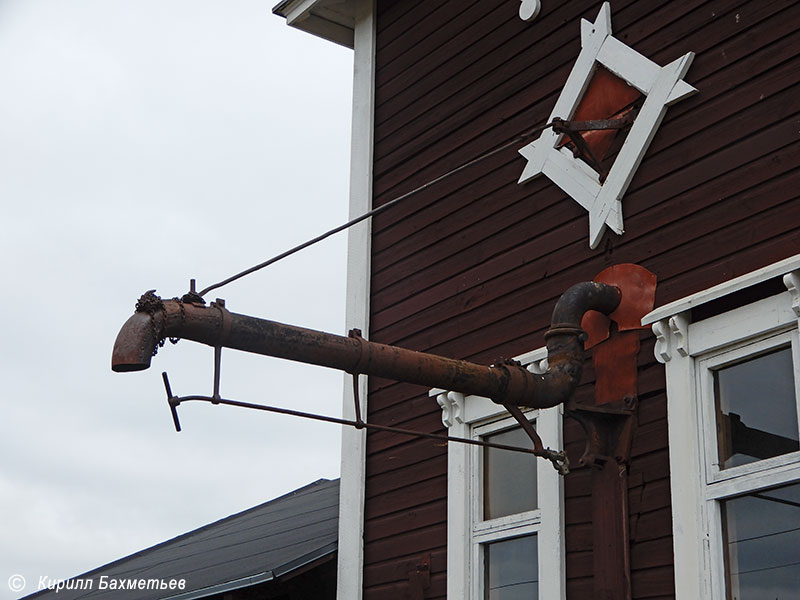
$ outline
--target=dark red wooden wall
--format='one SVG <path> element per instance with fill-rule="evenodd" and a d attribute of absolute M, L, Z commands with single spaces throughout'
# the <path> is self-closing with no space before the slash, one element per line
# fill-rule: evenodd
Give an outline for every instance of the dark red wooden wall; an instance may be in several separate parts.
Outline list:
<path fill-rule="evenodd" d="M 515 355 L 540 346 L 556 298 L 573 283 L 591 278 L 610 264 L 638 262 L 658 275 L 657 306 L 800 252 L 800 204 L 797 190 L 800 140 L 800 4 L 793 0 L 674 0 L 670 2 L 612 0 L 612 34 L 662 66 L 691 50 L 697 55 L 686 78 L 700 93 L 671 107 L 623 200 L 625 235 L 607 234 L 597 251 L 588 249 L 588 213 L 543 176 L 523 186 L 516 183 L 525 163 L 513 147 L 434 186 L 373 219 L 370 339 L 478 362 Z M 517 0 L 378 0 L 374 178 L 375 206 L 431 180 L 546 121 L 580 49 L 579 18 L 595 21 L 601 2 L 544 0 L 541 15 L 530 24 L 519 20 Z M 404 597 L 408 572 L 421 554 L 432 553 L 432 579 L 426 598 L 446 597 L 446 448 L 430 441 L 374 432 L 368 436 L 364 586 L 366 599 Z M 652 358 L 653 336 L 647 332 L 640 357 L 640 413 L 630 473 L 633 598 L 670 598 L 673 594 L 667 427 L 663 367 Z M 566 519 L 568 598 L 589 598 L 592 580 L 589 472 L 577 469 L 566 478 Z M 419 387 L 372 378 L 370 382 L 369 419 L 375 422 L 428 431 L 442 431 L 439 406 Z M 565 421 L 568 454 L 575 464 L 582 450 L 583 432 L 575 422 Z M 591 396 L 591 368 L 578 395 Z"/>

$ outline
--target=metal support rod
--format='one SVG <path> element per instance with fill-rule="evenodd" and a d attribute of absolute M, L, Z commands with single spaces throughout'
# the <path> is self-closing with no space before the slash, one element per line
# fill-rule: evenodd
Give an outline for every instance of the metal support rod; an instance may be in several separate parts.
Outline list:
<path fill-rule="evenodd" d="M 175 410 L 181 403 L 189 401 L 199 401 L 245 408 L 315 420 L 324 422 L 416 437 L 421 437 L 448 442 L 457 442 L 472 445 L 529 454 L 545 458 L 557 464 L 563 464 L 566 460 L 566 455 L 562 452 L 558 452 L 545 448 L 534 448 L 528 449 L 520 447 L 446 435 L 422 432 L 352 420 L 305 412 L 296 410 L 253 403 L 224 398 L 217 398 L 201 395 L 173 396 L 166 373 L 162 373 L 168 397 L 169 404 L 173 411 L 176 428 L 180 432 L 180 427 Z"/>

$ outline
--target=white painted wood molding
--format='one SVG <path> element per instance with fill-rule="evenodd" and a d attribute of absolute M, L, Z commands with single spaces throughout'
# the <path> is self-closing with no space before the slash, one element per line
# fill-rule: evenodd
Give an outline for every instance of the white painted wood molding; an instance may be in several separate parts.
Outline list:
<path fill-rule="evenodd" d="M 792 297 L 791 306 L 793 311 L 798 317 L 800 320 L 800 269 L 792 272 L 785 274 L 783 278 L 783 282 Z"/>
<path fill-rule="evenodd" d="M 556 600 L 564 600 L 566 592 L 565 579 L 564 500 L 563 478 L 543 460 L 537 471 L 539 500 L 535 518 L 513 515 L 505 518 L 508 522 L 502 531 L 494 531 L 493 526 L 479 523 L 481 491 L 477 468 L 480 463 L 480 449 L 461 443 L 448 443 L 448 506 L 447 597 L 462 599 L 482 597 L 479 545 L 496 537 L 508 537 L 511 529 L 517 535 L 536 532 L 539 538 L 540 597 Z M 442 420 L 452 437 L 480 438 L 480 431 L 504 423 L 503 427 L 517 425 L 502 406 L 482 397 L 469 396 L 440 389 L 433 389 L 429 391 L 442 409 Z M 563 406 L 558 406 L 547 410 L 523 411 L 531 418 L 536 416 L 537 430 L 546 446 L 563 449 Z M 547 371 L 547 350 L 543 347 L 514 358 L 532 372 L 541 374 Z"/>
<path fill-rule="evenodd" d="M 619 235 L 624 233 L 621 200 L 665 114 L 668 106 L 698 91 L 682 80 L 693 60 L 694 53 L 689 52 L 663 68 L 611 36 L 611 15 L 609 2 L 604 2 L 594 23 L 581 20 L 581 37 L 582 49 L 547 122 L 555 118 L 570 119 L 588 87 L 597 65 L 601 65 L 643 93 L 646 98 L 605 181 L 600 183 L 598 174 L 564 148 L 556 147 L 562 137 L 549 127 L 538 138 L 518 151 L 528 161 L 519 179 L 519 184 L 544 174 L 589 212 L 589 245 L 593 250 L 597 247 L 607 227 Z"/>
<path fill-rule="evenodd" d="M 372 203 L 372 181 L 374 105 L 375 35 L 374 0 L 354 0 L 355 24 L 353 98 L 349 212 L 352 217 L 370 210 Z M 363 593 L 363 540 L 365 505 L 366 431 L 348 427 L 342 427 L 337 582 L 337 600 L 361 600 Z M 369 307 L 371 239 L 371 220 L 366 220 L 348 231 L 346 327 L 369 332 Z M 343 417 L 348 420 L 355 417 L 352 380 L 346 376 L 343 397 Z M 367 377 L 359 377 L 360 414 L 366 415 L 368 394 Z"/>
<path fill-rule="evenodd" d="M 649 325 L 661 320 L 689 310 L 723 297 L 729 294 L 763 282 L 767 280 L 795 272 L 800 276 L 800 254 L 796 254 L 773 264 L 724 282 L 707 289 L 669 303 L 655 309 L 642 318 L 642 325 Z M 784 278 L 784 283 L 788 286 Z"/>
<path fill-rule="evenodd" d="M 800 481 L 800 461 L 797 453 L 790 453 L 723 470 L 717 464 L 716 424 L 713 385 L 713 370 L 718 367 L 790 343 L 795 350 L 800 346 L 798 335 L 800 312 L 800 255 L 796 255 L 655 309 L 643 318 L 643 324 L 651 324 L 656 337 L 655 354 L 657 360 L 665 365 L 670 463 L 675 586 L 676 600 L 725 599 L 721 522 L 721 501 L 747 492 Z M 691 309 L 766 281 L 780 277 L 788 290 L 692 323 L 689 318 Z"/>

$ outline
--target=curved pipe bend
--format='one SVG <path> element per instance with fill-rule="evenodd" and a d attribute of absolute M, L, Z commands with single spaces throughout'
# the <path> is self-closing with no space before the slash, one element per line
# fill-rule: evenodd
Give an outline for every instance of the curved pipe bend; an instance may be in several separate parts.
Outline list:
<path fill-rule="evenodd" d="M 519 405 L 540 408 L 547 408 L 564 403 L 571 398 L 581 379 L 584 360 L 584 343 L 586 335 L 580 325 L 585 312 L 593 310 L 609 315 L 617 308 L 621 299 L 621 293 L 618 287 L 594 282 L 583 282 L 574 285 L 566 290 L 559 299 L 554 309 L 551 320 L 551 327 L 545 335 L 548 357 L 548 372 L 539 376 L 538 391 L 533 404 L 523 403 Z"/>
<path fill-rule="evenodd" d="M 572 395 L 580 380 L 584 359 L 583 343 L 585 334 L 580 328 L 581 318 L 589 309 L 611 314 L 619 304 L 621 293 L 617 287 L 593 282 L 575 284 L 561 296 L 554 310 L 550 330 L 546 333 L 549 368 L 546 374 L 537 375 L 520 366 L 511 364 L 484 366 L 364 340 L 359 336 L 345 337 L 228 312 L 224 307 L 214 304 L 208 307 L 200 304 L 149 297 L 150 310 L 134 313 L 122 327 L 115 343 L 112 358 L 112 369 L 118 373 L 147 369 L 160 342 L 168 336 L 188 339 L 212 346 L 220 346 L 358 373 L 492 398 L 496 402 L 536 408 L 546 408 L 566 402 Z"/>

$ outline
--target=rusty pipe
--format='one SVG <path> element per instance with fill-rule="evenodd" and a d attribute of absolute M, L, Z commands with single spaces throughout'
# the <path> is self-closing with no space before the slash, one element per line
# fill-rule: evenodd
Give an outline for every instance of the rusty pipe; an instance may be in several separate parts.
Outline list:
<path fill-rule="evenodd" d="M 117 372 L 139 371 L 147 368 L 160 341 L 167 337 L 188 339 L 216 347 L 220 346 L 357 373 L 487 397 L 501 403 L 540 408 L 550 407 L 566 401 L 572 394 L 580 379 L 583 361 L 583 333 L 580 327 L 581 318 L 587 310 L 598 310 L 607 314 L 615 309 L 621 297 L 617 287 L 590 282 L 575 285 L 562 296 L 554 309 L 552 326 L 546 335 L 550 368 L 544 375 L 535 375 L 519 365 L 507 363 L 485 366 L 365 340 L 358 335 L 346 337 L 229 312 L 223 305 L 214 302 L 210 306 L 177 300 L 161 300 L 154 296 L 140 305 L 149 307 L 137 312 L 124 324 L 117 337 L 112 356 L 112 369 Z"/>

